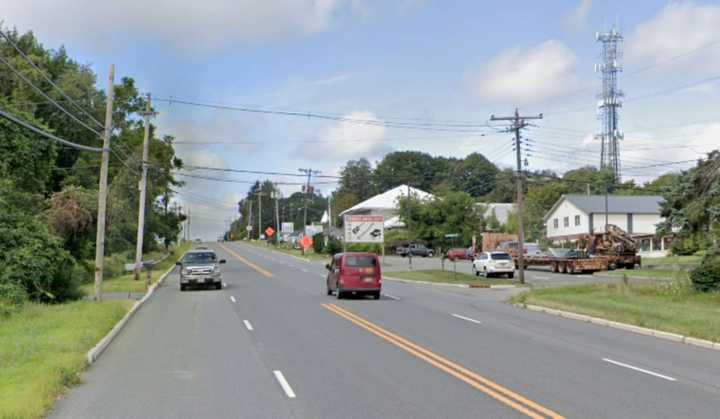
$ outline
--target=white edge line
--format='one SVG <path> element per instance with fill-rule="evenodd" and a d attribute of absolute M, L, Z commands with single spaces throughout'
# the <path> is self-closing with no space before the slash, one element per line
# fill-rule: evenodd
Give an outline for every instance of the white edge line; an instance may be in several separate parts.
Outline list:
<path fill-rule="evenodd" d="M 395 300 L 399 300 L 399 298 L 392 295 L 391 294 L 383 293 L 384 296 L 390 299 Z"/>
<path fill-rule="evenodd" d="M 640 372 L 660 378 L 670 381 L 676 381 L 676 379 L 668 376 L 644 369 L 627 364 L 610 359 L 606 358 L 602 358 L 603 361 L 619 366 L 634 370 Z"/>
<path fill-rule="evenodd" d="M 236 300 L 234 296 L 230 296 L 230 300 L 234 303 L 236 303 Z"/>
<path fill-rule="evenodd" d="M 473 323 L 478 324 L 482 324 L 482 322 L 478 320 L 467 317 L 461 315 L 455 314 L 451 314 L 453 317 L 467 321 Z"/>
<path fill-rule="evenodd" d="M 223 281 L 222 286 L 225 288 L 227 288 L 227 284 L 224 282 Z"/>
<path fill-rule="evenodd" d="M 324 279 L 326 278 L 326 275 L 322 274 L 319 274 L 320 277 Z"/>
<path fill-rule="evenodd" d="M 244 323 L 246 327 L 249 331 L 253 331 L 254 330 L 252 325 L 251 324 L 248 320 L 243 320 Z"/>
<path fill-rule="evenodd" d="M 274 374 L 276 379 L 279 383 L 286 394 L 288 398 L 295 398 L 296 396 L 293 390 L 285 378 L 281 371 L 278 370 L 274 370 L 273 373 Z"/>

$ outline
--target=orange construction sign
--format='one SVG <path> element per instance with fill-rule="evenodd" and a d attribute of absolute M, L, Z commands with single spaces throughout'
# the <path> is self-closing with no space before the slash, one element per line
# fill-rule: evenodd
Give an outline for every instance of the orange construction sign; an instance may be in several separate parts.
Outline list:
<path fill-rule="evenodd" d="M 267 227 L 267 230 L 266 228 L 265 232 L 268 237 L 272 237 L 275 231 L 272 227 Z"/>
<path fill-rule="evenodd" d="M 308 236 L 303 236 L 300 243 L 302 247 L 306 250 L 312 246 L 313 242 L 312 238 Z"/>

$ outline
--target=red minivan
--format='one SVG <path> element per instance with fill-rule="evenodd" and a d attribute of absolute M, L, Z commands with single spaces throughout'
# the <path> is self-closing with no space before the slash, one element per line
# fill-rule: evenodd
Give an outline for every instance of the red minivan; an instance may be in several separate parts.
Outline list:
<path fill-rule="evenodd" d="M 340 299 L 351 294 L 367 294 L 372 295 L 374 299 L 379 299 L 381 294 L 381 286 L 382 278 L 379 258 L 376 254 L 363 252 L 348 252 L 344 253 L 339 253 L 333 256 L 331 263 L 325 265 L 328 270 L 327 283 L 327 295 L 332 295 L 333 291 L 337 291 L 337 298 Z"/>

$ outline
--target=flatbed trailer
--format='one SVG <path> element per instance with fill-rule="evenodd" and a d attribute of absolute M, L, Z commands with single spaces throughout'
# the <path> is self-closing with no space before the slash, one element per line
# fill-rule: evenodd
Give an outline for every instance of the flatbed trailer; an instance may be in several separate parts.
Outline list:
<path fill-rule="evenodd" d="M 566 257 L 544 256 L 526 256 L 524 259 L 524 265 L 526 268 L 532 266 L 549 266 L 553 272 L 560 273 L 577 273 L 602 271 L 608 269 L 608 259 L 604 257 Z M 515 258 L 515 265 L 519 267 L 519 262 Z"/>

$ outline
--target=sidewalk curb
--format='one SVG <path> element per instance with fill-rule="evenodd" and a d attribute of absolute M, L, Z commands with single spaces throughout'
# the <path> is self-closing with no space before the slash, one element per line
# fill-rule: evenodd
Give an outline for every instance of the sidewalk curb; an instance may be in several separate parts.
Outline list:
<path fill-rule="evenodd" d="M 566 318 L 587 322 L 601 326 L 605 326 L 634 333 L 648 336 L 652 336 L 657 338 L 686 344 L 699 347 L 720 351 L 720 342 L 715 342 L 663 331 L 637 326 L 630 324 L 617 322 L 605 319 L 593 317 L 576 313 L 553 309 L 541 306 L 520 304 L 514 304 L 516 307 Z"/>
<path fill-rule="evenodd" d="M 498 289 L 508 289 L 515 288 L 518 286 L 512 285 L 488 285 L 480 284 L 476 285 L 462 284 L 456 284 L 437 282 L 424 281 L 403 279 L 399 278 L 389 277 L 383 275 L 383 280 L 399 282 L 411 284 L 419 284 L 437 286 L 445 287 L 468 288 L 475 288 Z"/>
<path fill-rule="evenodd" d="M 133 306 L 113 328 L 92 348 L 87 353 L 87 360 L 88 364 L 93 364 L 101 355 L 109 345 L 125 326 L 129 320 L 138 310 L 152 295 L 159 286 L 163 283 L 165 279 L 173 270 L 176 266 L 172 265 L 167 271 L 163 273 L 159 280 L 151 285 L 146 293 L 141 299 L 136 301 Z"/>

